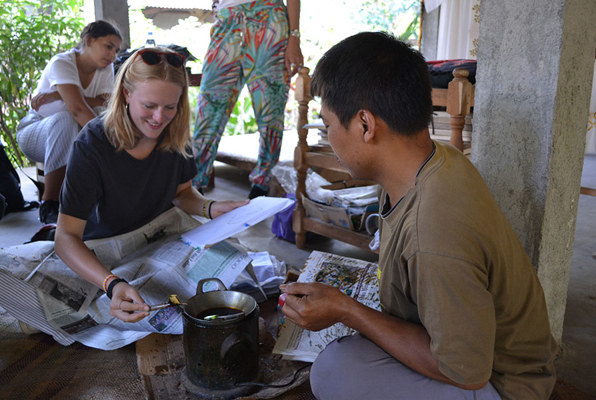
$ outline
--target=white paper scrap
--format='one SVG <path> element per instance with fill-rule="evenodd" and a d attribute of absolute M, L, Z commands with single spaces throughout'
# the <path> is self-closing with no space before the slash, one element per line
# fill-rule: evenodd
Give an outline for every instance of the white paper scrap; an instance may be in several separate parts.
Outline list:
<path fill-rule="evenodd" d="M 286 198 L 270 197 L 261 196 L 251 200 L 247 205 L 240 207 L 218 217 L 194 229 L 182 234 L 182 240 L 190 244 L 195 247 L 202 248 L 226 239 L 236 234 L 293 205 L 295 200 Z"/>
<path fill-rule="evenodd" d="M 247 252 L 248 256 L 252 259 L 252 265 L 255 267 L 259 267 L 263 266 L 265 267 L 274 265 L 273 264 L 271 258 L 268 252 L 264 251 L 266 252 Z"/>

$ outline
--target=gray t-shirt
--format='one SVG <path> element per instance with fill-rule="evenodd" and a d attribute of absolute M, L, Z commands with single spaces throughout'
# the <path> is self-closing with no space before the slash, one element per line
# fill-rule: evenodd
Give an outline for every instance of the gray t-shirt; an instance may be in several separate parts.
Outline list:
<path fill-rule="evenodd" d="M 98 117 L 89 122 L 82 130 L 74 144 L 67 166 L 66 175 L 60 196 L 60 212 L 87 221 L 83 240 L 107 237 L 129 232 L 142 226 L 172 207 L 178 185 L 188 181 L 196 175 L 196 167 L 192 157 L 187 158 L 178 153 L 161 150 L 156 147 L 150 155 L 142 160 L 136 159 L 125 151 L 117 151 L 105 135 L 102 117 Z"/>

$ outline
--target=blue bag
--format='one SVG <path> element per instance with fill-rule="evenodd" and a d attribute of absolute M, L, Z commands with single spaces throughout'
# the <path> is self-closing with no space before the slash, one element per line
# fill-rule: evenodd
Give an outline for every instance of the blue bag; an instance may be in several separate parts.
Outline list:
<path fill-rule="evenodd" d="M 295 194 L 291 193 L 288 193 L 281 196 L 287 198 L 294 200 L 294 204 L 282 211 L 275 214 L 273 218 L 272 227 L 272 233 L 276 236 L 285 240 L 295 243 L 295 233 L 292 226 L 293 212 L 296 206 L 296 198 Z"/>

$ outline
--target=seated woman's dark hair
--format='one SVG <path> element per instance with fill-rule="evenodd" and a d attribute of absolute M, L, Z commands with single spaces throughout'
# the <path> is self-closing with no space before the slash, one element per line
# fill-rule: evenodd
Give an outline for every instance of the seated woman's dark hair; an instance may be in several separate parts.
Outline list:
<path fill-rule="evenodd" d="M 97 20 L 86 25 L 80 35 L 81 40 L 79 44 L 80 48 L 82 43 L 84 43 L 86 38 L 89 37 L 96 39 L 102 37 L 113 35 L 118 36 L 122 41 L 122 35 L 119 29 L 113 24 L 107 21 L 103 20 Z"/>
<path fill-rule="evenodd" d="M 431 83 L 426 61 L 420 53 L 388 33 L 380 32 L 362 32 L 341 41 L 325 53 L 316 66 L 311 84 L 312 96 L 320 96 L 325 106 L 338 116 L 340 122 L 346 127 L 354 115 L 361 109 L 367 109 L 384 120 L 390 128 L 405 135 L 411 135 L 427 127 L 432 117 Z"/>

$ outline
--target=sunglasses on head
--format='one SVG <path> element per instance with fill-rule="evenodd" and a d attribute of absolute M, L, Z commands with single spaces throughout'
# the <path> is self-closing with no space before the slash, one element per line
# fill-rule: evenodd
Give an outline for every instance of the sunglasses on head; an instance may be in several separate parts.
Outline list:
<path fill-rule="evenodd" d="M 177 53 L 163 52 L 150 49 L 145 49 L 137 52 L 135 59 L 140 55 L 142 60 L 149 65 L 156 65 L 160 63 L 163 59 L 169 64 L 174 67 L 180 67 L 184 64 L 185 58 L 184 56 Z"/>

